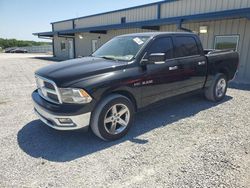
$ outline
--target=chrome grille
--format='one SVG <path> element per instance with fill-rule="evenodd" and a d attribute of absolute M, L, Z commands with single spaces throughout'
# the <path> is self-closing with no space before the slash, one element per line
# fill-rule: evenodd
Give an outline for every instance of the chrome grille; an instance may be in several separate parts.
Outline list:
<path fill-rule="evenodd" d="M 61 103 L 60 96 L 60 94 L 56 85 L 53 81 L 47 79 L 36 75 L 36 79 L 38 91 L 40 96 L 44 98 L 46 100 L 57 104 Z"/>

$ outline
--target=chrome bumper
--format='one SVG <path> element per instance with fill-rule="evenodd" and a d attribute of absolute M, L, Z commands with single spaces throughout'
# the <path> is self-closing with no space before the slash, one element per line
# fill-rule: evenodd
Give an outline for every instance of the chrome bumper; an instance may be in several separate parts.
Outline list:
<path fill-rule="evenodd" d="M 43 122 L 50 127 L 51 127 L 58 130 L 73 130 L 80 129 L 86 127 L 88 127 L 90 122 L 91 112 L 79 115 L 71 116 L 61 116 L 52 114 L 48 112 L 44 109 L 38 105 L 33 101 L 34 105 L 34 110 L 36 114 L 42 122 Z M 71 120 L 71 122 L 69 123 L 63 123 L 58 120 L 60 119 L 64 119 Z"/>

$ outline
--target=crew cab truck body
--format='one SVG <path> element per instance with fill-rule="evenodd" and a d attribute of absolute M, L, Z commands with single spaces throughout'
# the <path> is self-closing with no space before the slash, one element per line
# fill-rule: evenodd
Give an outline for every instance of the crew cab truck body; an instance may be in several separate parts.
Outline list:
<path fill-rule="evenodd" d="M 105 44 L 90 56 L 62 62 L 56 63 L 38 70 L 35 74 L 38 89 L 33 92 L 32 96 L 34 103 L 35 112 L 44 123 L 53 128 L 60 130 L 69 130 L 78 129 L 90 126 L 94 133 L 103 140 L 113 140 L 118 139 L 125 135 L 131 126 L 135 112 L 140 109 L 167 98 L 199 90 L 203 90 L 207 99 L 216 102 L 222 100 L 226 93 L 228 81 L 234 78 L 237 68 L 239 60 L 237 52 L 229 51 L 203 50 L 201 43 L 198 36 L 192 33 L 164 32 L 157 32 L 153 33 L 141 33 L 118 36 L 114 38 Z"/>

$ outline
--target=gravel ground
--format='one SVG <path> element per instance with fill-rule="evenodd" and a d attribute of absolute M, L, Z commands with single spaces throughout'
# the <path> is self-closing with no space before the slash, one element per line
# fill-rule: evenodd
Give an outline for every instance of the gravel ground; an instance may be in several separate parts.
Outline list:
<path fill-rule="evenodd" d="M 229 89 L 225 100 L 219 104 L 208 102 L 201 95 L 183 98 L 167 103 L 162 106 L 137 114 L 135 123 L 129 133 L 124 139 L 113 142 L 102 142 L 90 132 L 77 131 L 71 132 L 59 132 L 47 127 L 34 116 L 30 94 L 35 89 L 35 81 L 33 75 L 35 70 L 54 62 L 38 58 L 29 54 L 0 54 L 0 120 L 1 124 L 0 135 L 0 187 L 141 187 L 250 187 L 250 87 L 235 86 Z M 44 54 L 35 56 L 46 57 Z"/>

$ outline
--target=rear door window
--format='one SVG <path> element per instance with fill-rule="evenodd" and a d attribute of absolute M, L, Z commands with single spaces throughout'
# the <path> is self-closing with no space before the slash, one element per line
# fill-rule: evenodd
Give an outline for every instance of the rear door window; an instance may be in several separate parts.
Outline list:
<path fill-rule="evenodd" d="M 190 56 L 199 55 L 199 50 L 196 42 L 194 38 L 190 36 L 177 36 L 175 42 L 176 47 L 175 56 L 177 57 L 181 57 Z"/>

